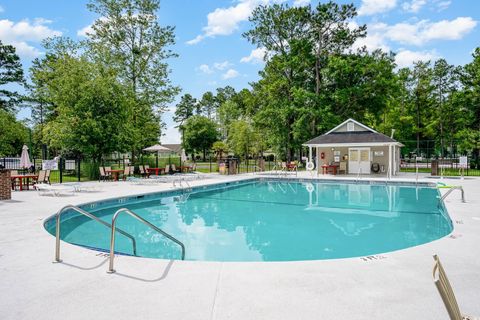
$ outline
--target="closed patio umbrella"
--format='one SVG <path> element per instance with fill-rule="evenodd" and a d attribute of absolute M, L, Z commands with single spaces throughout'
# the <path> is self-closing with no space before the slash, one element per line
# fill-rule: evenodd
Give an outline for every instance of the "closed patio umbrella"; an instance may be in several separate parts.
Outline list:
<path fill-rule="evenodd" d="M 187 156 L 184 149 L 182 149 L 181 154 L 181 160 L 182 162 L 186 162 L 187 160 Z"/>
<path fill-rule="evenodd" d="M 29 168 L 33 165 L 32 164 L 29 157 L 28 148 L 25 144 L 22 148 L 22 151 L 20 161 L 20 166 L 23 168 Z"/>
<path fill-rule="evenodd" d="M 160 153 L 171 153 L 172 151 L 172 150 L 163 146 L 159 144 L 156 144 L 154 145 L 143 149 L 143 151 L 151 152 L 155 152 L 157 153 L 156 158 L 156 166 L 158 169 L 158 158 Z"/>

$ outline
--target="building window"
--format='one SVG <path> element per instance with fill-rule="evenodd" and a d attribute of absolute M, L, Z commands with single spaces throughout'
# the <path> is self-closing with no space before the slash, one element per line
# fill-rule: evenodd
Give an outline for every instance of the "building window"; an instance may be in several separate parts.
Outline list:
<path fill-rule="evenodd" d="M 348 122 L 347 125 L 347 131 L 354 131 L 354 123 L 352 122 Z"/>

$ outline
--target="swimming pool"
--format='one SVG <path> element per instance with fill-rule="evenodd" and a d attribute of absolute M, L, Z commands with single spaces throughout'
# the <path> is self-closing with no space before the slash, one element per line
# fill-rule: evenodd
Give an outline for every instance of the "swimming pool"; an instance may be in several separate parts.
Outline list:
<path fill-rule="evenodd" d="M 443 205 L 439 200 L 439 193 L 436 188 L 424 186 L 343 183 L 339 182 L 314 182 L 262 178 L 245 181 L 195 188 L 191 192 L 173 191 L 107 200 L 82 205 L 81 208 L 110 223 L 115 210 L 126 207 L 183 242 L 186 248 L 186 260 L 228 261 L 286 261 L 332 259 L 372 255 L 406 248 L 426 243 L 440 238 L 450 233 L 453 227 Z M 61 221 L 61 239 L 70 243 L 100 250 L 109 250 L 110 230 L 97 222 L 71 211 L 63 215 Z M 126 214 L 118 218 L 117 226 L 135 237 L 137 244 L 137 255 L 142 257 L 176 259 L 180 258 L 180 247 Z M 119 253 L 132 254 L 132 243 L 128 238 L 118 234 L 115 250 Z M 48 232 L 55 235 L 55 218 L 50 218 L 44 223 Z"/>

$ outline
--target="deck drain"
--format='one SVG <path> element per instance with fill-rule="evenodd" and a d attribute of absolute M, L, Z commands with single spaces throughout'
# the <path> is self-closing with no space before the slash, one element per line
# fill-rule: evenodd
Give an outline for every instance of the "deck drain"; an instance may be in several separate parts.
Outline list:
<path fill-rule="evenodd" d="M 373 255 L 371 256 L 361 257 L 360 259 L 364 261 L 380 260 L 388 258 L 386 256 L 380 255 Z"/>
<path fill-rule="evenodd" d="M 460 234 L 454 234 L 450 235 L 451 240 L 452 239 L 456 239 L 462 237 L 462 235 Z"/>

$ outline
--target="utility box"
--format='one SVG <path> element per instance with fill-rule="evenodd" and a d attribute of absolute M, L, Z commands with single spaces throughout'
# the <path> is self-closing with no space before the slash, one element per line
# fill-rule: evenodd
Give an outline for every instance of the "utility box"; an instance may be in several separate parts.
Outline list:
<path fill-rule="evenodd" d="M 434 176 L 438 176 L 439 162 L 438 160 L 432 160 L 431 163 L 431 175 Z"/>
<path fill-rule="evenodd" d="M 228 166 L 228 174 L 231 175 L 237 174 L 237 159 L 233 158 L 229 158 L 227 162 Z"/>

